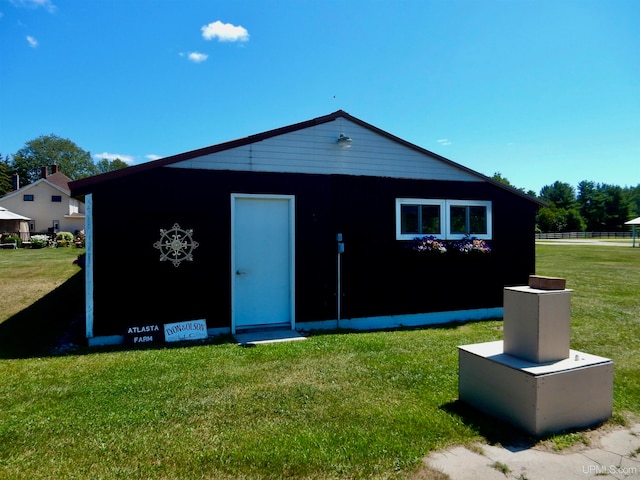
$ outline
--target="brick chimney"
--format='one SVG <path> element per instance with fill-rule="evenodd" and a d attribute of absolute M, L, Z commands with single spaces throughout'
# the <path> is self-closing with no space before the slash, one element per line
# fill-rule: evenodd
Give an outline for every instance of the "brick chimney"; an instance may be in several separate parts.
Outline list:
<path fill-rule="evenodd" d="M 16 173 L 14 173 L 12 177 L 12 190 L 14 191 L 19 189 L 20 188 L 20 184 L 19 175 Z"/>
<path fill-rule="evenodd" d="M 53 164 L 52 166 L 51 164 L 51 173 L 52 175 L 58 172 L 58 168 L 57 164 Z"/>
<path fill-rule="evenodd" d="M 42 167 L 41 168 L 41 178 L 46 179 L 48 175 L 48 167 L 44 166 Z"/>

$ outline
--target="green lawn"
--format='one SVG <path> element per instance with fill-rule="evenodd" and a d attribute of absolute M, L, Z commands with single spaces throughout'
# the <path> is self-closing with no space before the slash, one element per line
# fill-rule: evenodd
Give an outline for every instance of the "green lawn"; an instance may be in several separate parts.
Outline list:
<path fill-rule="evenodd" d="M 61 248 L 57 249 L 45 248 L 43 249 L 30 249 L 0 250 L 0 323 L 1 323 L 32 304 L 67 281 L 71 276 L 78 272 L 79 268 L 71 263 L 85 250 L 74 248 Z"/>
<path fill-rule="evenodd" d="M 363 333 L 332 333 L 315 335 L 304 341 L 244 348 L 224 339 L 210 344 L 178 348 L 83 350 L 59 356 L 44 353 L 49 343 L 43 338 L 36 343 L 16 340 L 23 352 L 6 339 L 7 335 L 33 334 L 34 327 L 51 325 L 49 336 L 69 324 L 81 301 L 82 277 L 71 268 L 59 274 L 69 280 L 31 307 L 0 324 L 0 478 L 16 479 L 75 478 L 133 479 L 406 478 L 414 478 L 422 457 L 437 448 L 488 438 L 494 441 L 515 433 L 505 426 L 472 413 L 457 402 L 457 345 L 501 339 L 500 321 L 488 321 L 437 328 Z M 612 358 L 615 362 L 614 422 L 622 422 L 640 416 L 640 353 L 638 342 L 640 335 L 640 251 L 624 247 L 542 246 L 538 246 L 538 273 L 565 277 L 572 290 L 572 347 Z M 49 250 L 51 261 L 67 264 L 73 259 L 68 253 Z M 5 252 L 0 251 L 0 279 L 12 277 L 6 271 Z M 12 268 L 25 268 L 30 261 L 28 249 Z M 422 471 L 419 478 L 438 478 Z M 9 288 L 3 281 L 0 293 Z"/>
<path fill-rule="evenodd" d="M 632 411 L 640 414 L 640 249 L 627 247 L 570 245 L 565 246 L 549 245 L 537 245 L 537 273 L 565 277 L 567 281 L 567 288 L 572 289 L 571 348 L 610 358 L 614 361 L 614 408 L 617 412 Z"/>
<path fill-rule="evenodd" d="M 68 331 L 77 336 L 80 332 L 78 327 L 84 310 L 84 278 L 79 267 L 73 263 L 84 250 L 75 248 L 0 250 L 0 357 L 46 355 L 59 340 L 61 335 L 69 336 Z"/>

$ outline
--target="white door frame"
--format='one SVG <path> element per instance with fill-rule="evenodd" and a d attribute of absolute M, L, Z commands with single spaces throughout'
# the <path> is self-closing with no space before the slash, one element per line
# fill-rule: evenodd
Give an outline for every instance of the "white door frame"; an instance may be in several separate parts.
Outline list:
<path fill-rule="evenodd" d="M 236 282 L 237 278 L 236 271 L 236 256 L 234 250 L 236 230 L 236 199 L 264 199 L 268 200 L 275 199 L 287 200 L 289 211 L 289 252 L 290 256 L 289 261 L 290 309 L 289 316 L 291 320 L 291 330 L 295 329 L 295 195 L 255 194 L 251 194 L 231 193 L 231 225 L 230 240 L 231 268 L 230 272 L 231 284 L 231 333 L 236 334 Z"/>

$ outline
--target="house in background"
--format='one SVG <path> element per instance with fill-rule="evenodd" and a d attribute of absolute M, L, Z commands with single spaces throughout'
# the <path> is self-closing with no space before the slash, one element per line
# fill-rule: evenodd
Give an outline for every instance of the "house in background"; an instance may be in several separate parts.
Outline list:
<path fill-rule="evenodd" d="M 331 114 L 251 136 L 72 182 L 70 194 L 86 203 L 86 334 L 90 345 L 127 342 L 130 332 L 149 332 L 136 340 L 151 340 L 164 325 L 203 319 L 210 335 L 273 328 L 304 330 L 343 328 L 372 329 L 501 317 L 504 286 L 526 284 L 535 270 L 535 217 L 540 201 L 441 156 L 410 143 L 340 110 Z M 414 238 L 429 234 L 444 241 L 461 240 L 468 233 L 491 244 L 492 252 L 480 255 L 424 255 L 409 248 Z M 135 225 L 135 240 L 124 245 L 114 239 L 113 221 L 125 212 Z"/>
<path fill-rule="evenodd" d="M 47 167 L 41 167 L 41 178 L 34 182 L 19 189 L 17 176 L 14 176 L 14 190 L 0 198 L 0 206 L 29 218 L 29 229 L 31 233 L 43 233 L 65 231 L 73 233 L 84 230 L 85 216 L 84 205 L 82 201 L 71 197 L 69 185 L 71 179 L 58 170 L 57 165 L 52 165 L 50 175 Z"/>

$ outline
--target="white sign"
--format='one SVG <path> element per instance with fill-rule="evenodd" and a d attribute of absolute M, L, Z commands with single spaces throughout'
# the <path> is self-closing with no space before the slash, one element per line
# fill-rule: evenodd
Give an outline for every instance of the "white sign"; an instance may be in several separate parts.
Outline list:
<path fill-rule="evenodd" d="M 166 342 L 170 342 L 192 340 L 206 339 L 208 336 L 206 322 L 205 318 L 204 319 L 196 320 L 167 324 L 164 325 L 165 338 Z"/>

